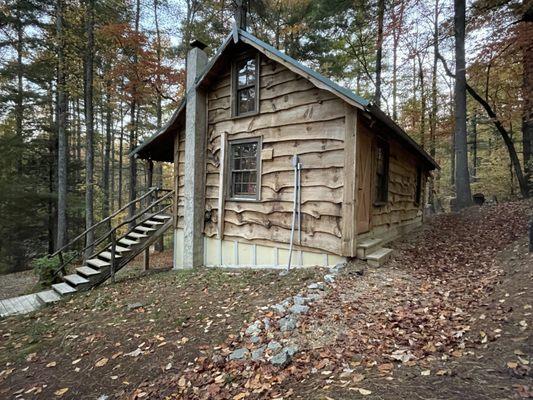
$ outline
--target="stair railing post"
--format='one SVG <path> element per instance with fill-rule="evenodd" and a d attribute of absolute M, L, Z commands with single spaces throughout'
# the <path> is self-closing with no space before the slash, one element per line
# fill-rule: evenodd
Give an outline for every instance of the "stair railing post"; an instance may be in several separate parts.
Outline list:
<path fill-rule="evenodd" d="M 60 251 L 58 255 L 61 268 L 61 273 L 64 275 L 66 275 L 66 272 L 64 263 L 64 259 L 62 251 Z"/>
<path fill-rule="evenodd" d="M 116 234 L 114 230 L 111 234 L 111 256 L 110 269 L 111 281 L 114 285 L 115 281 L 115 267 L 116 247 Z"/>

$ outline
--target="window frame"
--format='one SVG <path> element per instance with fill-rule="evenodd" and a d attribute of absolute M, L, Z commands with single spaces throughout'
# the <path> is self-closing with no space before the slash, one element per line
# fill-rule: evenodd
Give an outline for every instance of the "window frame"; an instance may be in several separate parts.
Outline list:
<path fill-rule="evenodd" d="M 414 204 L 417 206 L 420 206 L 422 198 L 422 174 L 423 174 L 421 166 L 417 166 L 416 171 L 415 192 Z"/>
<path fill-rule="evenodd" d="M 262 137 L 251 137 L 253 138 L 236 139 L 227 141 L 227 149 L 226 172 L 227 170 L 226 183 L 227 187 L 226 194 L 226 200 L 231 201 L 240 201 L 257 202 L 261 201 L 261 178 L 262 168 L 261 161 L 262 141 Z M 234 195 L 233 178 L 234 169 L 233 166 L 233 146 L 237 145 L 248 144 L 251 143 L 257 143 L 256 166 L 257 175 L 256 184 L 256 191 L 255 195 Z"/>
<path fill-rule="evenodd" d="M 260 60 L 259 53 L 253 54 L 245 53 L 232 62 L 231 71 L 231 114 L 232 118 L 240 118 L 255 115 L 259 113 L 260 71 Z M 248 85 L 239 89 L 238 82 L 238 72 L 237 68 L 238 64 L 249 59 L 255 59 L 255 75 L 256 77 L 254 85 Z M 254 88 L 256 94 L 254 104 L 254 110 L 243 113 L 238 113 L 238 94 L 239 90 L 249 89 L 250 88 Z"/>
<path fill-rule="evenodd" d="M 389 196 L 388 190 L 389 184 L 390 145 L 387 140 L 379 136 L 376 141 L 375 150 L 375 165 L 374 176 L 375 182 L 373 188 L 374 194 L 374 198 L 373 205 L 379 207 L 388 204 Z M 378 161 L 377 157 L 378 153 L 378 148 L 383 148 L 384 164 L 384 170 L 383 174 L 385 178 L 382 182 L 378 182 Z M 378 197 L 378 191 L 383 196 Z"/>

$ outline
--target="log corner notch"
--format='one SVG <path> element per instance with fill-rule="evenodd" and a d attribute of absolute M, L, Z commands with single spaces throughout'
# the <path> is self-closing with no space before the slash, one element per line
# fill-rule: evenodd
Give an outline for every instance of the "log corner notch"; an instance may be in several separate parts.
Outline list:
<path fill-rule="evenodd" d="M 357 209 L 357 182 L 356 159 L 357 109 L 347 104 L 345 106 L 346 113 L 345 116 L 345 136 L 344 159 L 344 183 L 342 213 L 342 234 L 341 255 L 348 257 L 356 257 L 357 225 L 356 221 Z"/>

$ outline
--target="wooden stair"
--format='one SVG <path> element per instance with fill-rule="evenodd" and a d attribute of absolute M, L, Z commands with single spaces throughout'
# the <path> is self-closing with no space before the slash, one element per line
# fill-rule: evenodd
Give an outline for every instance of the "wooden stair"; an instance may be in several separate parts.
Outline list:
<path fill-rule="evenodd" d="M 357 243 L 357 257 L 361 259 L 366 261 L 369 265 L 374 267 L 378 267 L 386 263 L 391 256 L 394 252 L 394 250 L 386 247 L 382 247 L 383 240 L 378 238 L 367 238 Z"/>
<path fill-rule="evenodd" d="M 37 294 L 37 299 L 42 305 L 54 303 L 62 297 L 68 296 L 79 292 L 88 290 L 102 283 L 111 277 L 111 260 L 112 258 L 111 245 L 105 245 L 102 251 L 96 253 L 85 261 L 85 265 L 76 268 L 75 273 L 63 276 L 63 282 L 52 285 L 52 289 Z M 115 247 L 115 258 L 114 269 L 115 273 L 125 266 L 139 254 L 146 249 L 152 244 L 172 226 L 172 216 L 165 214 L 155 214 L 136 226 L 123 236 L 117 240 Z"/>

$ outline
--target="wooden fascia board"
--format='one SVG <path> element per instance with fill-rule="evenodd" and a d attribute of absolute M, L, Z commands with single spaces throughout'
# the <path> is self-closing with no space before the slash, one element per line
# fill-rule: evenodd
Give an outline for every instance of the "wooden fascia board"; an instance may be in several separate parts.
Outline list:
<path fill-rule="evenodd" d="M 356 257 L 356 246 L 357 234 L 356 230 L 357 202 L 357 173 L 356 169 L 357 163 L 356 157 L 357 135 L 357 109 L 347 104 L 345 105 L 345 125 L 344 168 L 343 202 L 342 207 L 342 255 L 349 257 Z"/>
<path fill-rule="evenodd" d="M 337 96 L 349 104 L 353 106 L 363 110 L 364 106 L 350 98 L 326 84 L 315 78 L 293 64 L 288 62 L 270 51 L 269 50 L 257 45 L 256 43 L 250 40 L 245 37 L 241 36 L 241 41 L 255 48 L 260 52 L 270 59 L 274 60 L 293 72 L 304 78 L 308 80 L 319 89 L 325 90 Z"/>

